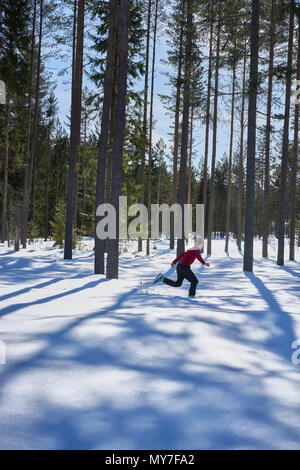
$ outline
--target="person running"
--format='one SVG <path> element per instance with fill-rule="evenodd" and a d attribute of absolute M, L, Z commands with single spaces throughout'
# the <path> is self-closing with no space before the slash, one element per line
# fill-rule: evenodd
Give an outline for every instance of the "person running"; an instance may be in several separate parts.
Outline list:
<path fill-rule="evenodd" d="M 186 279 L 191 283 L 189 291 L 189 297 L 193 298 L 195 297 L 196 289 L 198 282 L 197 278 L 191 269 L 191 266 L 197 258 L 201 263 L 209 268 L 210 264 L 204 261 L 200 253 L 201 249 L 203 248 L 203 244 L 197 243 L 197 241 L 194 247 L 181 254 L 171 263 L 172 268 L 177 262 L 177 280 L 175 281 L 167 278 L 160 274 L 156 279 L 155 283 L 160 282 L 160 281 L 167 285 L 174 287 L 180 287 L 182 284 L 184 279 Z"/>

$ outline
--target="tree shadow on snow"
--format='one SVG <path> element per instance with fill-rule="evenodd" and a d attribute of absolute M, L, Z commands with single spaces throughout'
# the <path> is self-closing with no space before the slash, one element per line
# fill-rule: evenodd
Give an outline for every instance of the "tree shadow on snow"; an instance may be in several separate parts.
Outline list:
<path fill-rule="evenodd" d="M 291 267 L 287 266 L 282 266 L 279 268 L 285 271 L 295 277 L 300 278 L 300 272 L 298 272 L 292 269 Z"/>
<path fill-rule="evenodd" d="M 38 388 L 43 381 L 43 373 L 50 375 L 55 384 L 59 399 L 55 398 L 45 384 L 41 394 L 36 388 L 26 413 L 26 433 L 22 427 L 25 417 L 16 413 L 0 424 L 0 448 L 7 448 L 6 435 L 14 435 L 14 448 L 97 449 L 182 449 L 277 448 L 284 445 L 295 449 L 300 440 L 300 428 L 289 424 L 287 416 L 299 414 L 299 405 L 286 407 L 282 401 L 274 402 L 267 393 L 264 381 L 270 372 L 261 365 L 260 374 L 254 375 L 245 367 L 205 363 L 192 339 L 192 331 L 186 327 L 192 322 L 210 326 L 221 336 L 244 342 L 243 327 L 255 314 L 254 321 L 260 322 L 265 314 L 270 316 L 275 326 L 266 342 L 259 340 L 246 343 L 257 349 L 263 347 L 290 361 L 290 345 L 294 337 L 292 323 L 271 292 L 257 276 L 249 273 L 245 276 L 255 287 L 268 306 L 268 312 L 252 312 L 250 304 L 246 305 L 245 323 L 234 324 L 230 319 L 234 312 L 218 294 L 218 285 L 212 272 L 206 271 L 201 284 L 203 289 L 214 289 L 220 304 L 205 298 L 206 319 L 201 317 L 201 307 L 178 295 L 161 296 L 160 304 L 156 306 L 154 297 L 141 292 L 139 286 L 117 297 L 111 305 L 91 313 L 84 313 L 56 330 L 28 335 L 28 341 L 37 341 L 42 345 L 39 350 L 13 363 L 8 363 L 1 373 L 1 402 L 5 408 L 7 388 L 23 376 L 39 371 Z M 26 304 L 13 305 L 11 311 L 35 304 L 40 304 L 97 286 L 107 280 L 103 278 L 75 289 Z M 240 287 L 234 285 L 234 275 L 230 281 L 234 293 L 229 300 L 242 308 Z M 112 325 L 115 329 L 112 336 L 93 336 L 105 325 Z M 228 314 L 227 321 L 207 318 L 210 311 Z M 72 388 L 64 392 L 66 376 L 74 373 Z M 76 334 L 80 326 L 88 326 L 91 320 L 94 324 L 91 332 Z M 216 266 L 222 271 L 228 269 L 228 259 Z M 153 313 L 143 313 L 144 307 L 153 304 Z M 183 313 L 172 314 L 173 305 Z M 93 386 L 93 377 L 98 374 L 98 384 Z M 190 305 L 193 313 L 186 311 Z M 158 313 L 156 320 L 152 316 Z"/>
<path fill-rule="evenodd" d="M 31 411 L 26 417 L 27 439 L 18 423 L 18 417 L 11 417 L 7 430 L 16 419 L 16 428 L 11 429 L 18 447 L 69 449 L 131 449 L 256 448 L 277 448 L 273 440 L 277 438 L 295 447 L 300 437 L 300 431 L 279 418 L 278 408 L 274 411 L 274 404 L 264 392 L 263 379 L 268 373 L 267 369 L 254 378 L 247 370 L 240 367 L 228 367 L 223 364 L 206 364 L 199 355 L 193 359 L 194 346 L 190 339 L 191 333 L 184 329 L 184 319 L 179 319 L 183 324 L 181 329 L 174 331 L 163 330 L 158 324 L 150 324 L 149 315 L 129 313 L 132 304 L 144 306 L 146 297 L 136 288 L 117 298 L 114 304 L 109 308 L 78 317 L 60 329 L 52 332 L 39 334 L 37 339 L 44 344 L 41 350 L 22 361 L 6 366 L 1 381 L 5 386 L 17 376 L 37 370 L 50 374 L 53 367 L 63 372 L 56 385 L 57 390 L 64 387 L 64 373 L 87 367 L 91 378 L 95 374 L 99 374 L 99 388 L 90 390 L 89 380 L 74 381 L 73 388 L 82 401 L 81 406 L 76 402 L 66 393 L 63 403 L 54 404 L 50 390 L 32 402 Z M 100 330 L 102 321 L 117 321 L 120 330 L 114 336 L 97 340 L 92 337 L 78 337 L 72 333 L 81 325 L 99 319 Z M 250 275 L 251 280 L 264 297 L 272 309 L 276 309 L 278 314 L 282 313 L 276 302 L 258 279 Z M 104 374 L 108 371 L 116 371 L 116 382 L 120 388 L 116 391 Z M 5 437 L 2 432 L 0 446 L 5 448 Z M 57 352 L 62 346 L 67 355 Z M 134 381 L 124 393 L 130 380 Z M 119 378 L 123 371 L 125 375 L 123 380 Z M 85 286 L 93 287 L 92 282 Z M 253 379 L 256 385 L 253 391 Z"/>
<path fill-rule="evenodd" d="M 0 317 L 2 317 L 14 312 L 14 311 L 21 310 L 27 308 L 31 306 L 39 305 L 55 300 L 68 296 L 75 294 L 84 290 L 94 288 L 100 284 L 109 281 L 107 278 L 102 278 L 97 280 L 90 282 L 82 286 L 72 289 L 50 296 L 38 299 L 31 302 L 14 304 L 8 306 L 3 308 L 0 312 Z M 46 284 L 52 284 L 61 280 L 61 279 L 57 280 L 50 281 Z M 36 288 L 33 286 L 27 290 L 31 290 L 31 288 Z M 79 277 L 77 276 L 71 278 L 74 279 Z M 85 278 L 88 276 L 82 276 Z M 81 277 L 81 275 L 78 276 Z"/>
<path fill-rule="evenodd" d="M 245 276 L 249 279 L 259 292 L 261 296 L 269 307 L 269 309 L 272 314 L 274 322 L 274 332 L 266 342 L 265 346 L 276 353 L 280 353 L 284 359 L 286 359 L 289 363 L 291 360 L 291 353 L 292 351 L 291 346 L 295 338 L 295 336 L 290 316 L 287 312 L 283 311 L 280 305 L 277 301 L 272 293 L 261 280 L 260 278 L 253 273 L 245 272 Z"/>

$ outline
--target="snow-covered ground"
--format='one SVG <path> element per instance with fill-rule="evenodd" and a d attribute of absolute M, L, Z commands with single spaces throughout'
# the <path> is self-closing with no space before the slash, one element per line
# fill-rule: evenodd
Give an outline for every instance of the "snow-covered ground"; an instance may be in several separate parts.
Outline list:
<path fill-rule="evenodd" d="M 210 269 L 195 263 L 193 267 L 199 279 L 197 300 L 187 299 L 188 284 L 178 290 L 161 284 L 154 289 L 141 288 L 140 281 L 146 282 L 167 269 L 174 256 L 168 249 L 167 241 L 160 243 L 149 258 L 134 252 L 136 244 L 121 256 L 120 279 L 107 281 L 103 276 L 93 276 L 93 254 L 91 241 L 76 252 L 73 261 L 63 261 L 61 250 L 52 247 L 52 243 L 37 243 L 18 253 L 2 245 L 0 249 L 0 277 L 1 285 L 0 340 L 6 345 L 6 364 L 0 365 L 0 449 L 178 449 L 265 449 L 300 448 L 300 365 L 292 364 L 292 343 L 300 337 L 300 253 L 298 248 L 296 262 L 287 262 L 285 267 L 278 267 L 275 262 L 275 246 L 270 247 L 271 259 L 261 259 L 261 242 L 255 242 L 255 274 L 245 274 L 242 270 L 242 256 L 231 241 L 229 257 L 224 254 L 224 240 L 213 241 L 213 253 Z"/>

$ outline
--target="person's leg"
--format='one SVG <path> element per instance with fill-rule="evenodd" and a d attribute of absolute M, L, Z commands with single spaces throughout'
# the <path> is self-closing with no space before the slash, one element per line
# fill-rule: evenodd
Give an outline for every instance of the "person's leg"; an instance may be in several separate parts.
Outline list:
<path fill-rule="evenodd" d="M 162 282 L 170 286 L 175 287 L 180 287 L 182 284 L 184 279 L 184 275 L 182 274 L 180 266 L 178 264 L 177 269 L 177 280 L 175 281 L 172 280 L 167 278 L 163 277 Z"/>
<path fill-rule="evenodd" d="M 183 275 L 184 273 L 184 276 L 191 284 L 189 292 L 189 296 L 194 297 L 196 292 L 196 288 L 199 281 L 189 266 L 186 266 Z"/>

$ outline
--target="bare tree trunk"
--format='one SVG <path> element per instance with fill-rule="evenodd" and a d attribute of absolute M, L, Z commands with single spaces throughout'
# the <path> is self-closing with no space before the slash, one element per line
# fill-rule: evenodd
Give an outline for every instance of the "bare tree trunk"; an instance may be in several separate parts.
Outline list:
<path fill-rule="evenodd" d="M 1 242 L 4 243 L 6 238 L 6 233 L 7 211 L 7 203 L 8 181 L 8 168 L 9 146 L 9 127 L 10 105 L 10 95 L 7 89 L 6 105 L 5 122 L 5 133 L 4 156 L 3 183 L 2 206 L 2 225 Z"/>
<path fill-rule="evenodd" d="M 270 33 L 269 67 L 268 76 L 268 93 L 267 110 L 266 133 L 265 166 L 264 188 L 263 211 L 263 235 L 262 256 L 266 258 L 268 257 L 268 247 L 269 225 L 269 196 L 270 174 L 270 149 L 271 127 L 272 98 L 273 84 L 274 55 L 275 35 L 275 0 L 272 0 L 271 14 Z"/>
<path fill-rule="evenodd" d="M 74 80 L 72 88 L 71 124 L 70 133 L 70 159 L 68 175 L 68 186 L 67 195 L 66 218 L 65 243 L 64 250 L 64 259 L 72 259 L 73 225 L 74 201 L 74 194 L 76 174 L 76 164 L 78 161 L 78 147 L 80 139 L 82 87 L 82 63 L 84 35 L 84 18 L 85 0 L 78 0 L 77 30 L 76 45 L 76 53 L 74 71 Z"/>
<path fill-rule="evenodd" d="M 158 179 L 157 194 L 157 202 L 158 206 L 160 202 L 160 197 L 161 181 L 161 176 L 160 169 L 159 167 Z"/>
<path fill-rule="evenodd" d="M 75 68 L 76 52 L 77 30 L 77 0 L 74 0 L 73 21 L 73 34 L 72 61 L 72 93 L 71 91 L 73 97 L 74 90 L 75 78 Z M 78 172 L 76 171 L 75 179 L 74 198 L 74 217 L 73 224 L 76 228 L 77 222 L 77 199 L 76 195 L 78 191 Z M 71 116 L 72 114 L 72 99 L 71 101 Z"/>
<path fill-rule="evenodd" d="M 232 170 L 232 164 L 233 146 L 234 124 L 235 99 L 235 92 L 236 70 L 236 64 L 234 61 L 233 70 L 232 93 L 232 99 L 231 120 L 230 143 L 229 155 L 228 174 L 228 190 L 227 194 L 226 217 L 226 227 L 225 232 L 226 230 L 225 252 L 228 253 L 229 249 L 229 238 L 230 224 L 231 202 L 231 192 Z"/>
<path fill-rule="evenodd" d="M 207 177 L 208 159 L 209 147 L 210 115 L 211 93 L 212 64 L 213 44 L 213 20 L 211 20 L 210 32 L 209 51 L 209 55 L 208 78 L 207 94 L 206 111 L 206 119 L 205 142 L 205 152 L 204 159 L 203 182 L 203 189 L 202 202 L 206 207 L 207 191 Z"/>
<path fill-rule="evenodd" d="M 86 220 L 86 214 L 85 216 L 86 210 L 86 176 L 84 172 L 83 177 L 83 188 L 82 203 L 82 215 L 81 226 L 83 231 L 85 232 Z M 85 109 L 84 120 L 84 142 L 86 145 L 87 141 L 87 120 L 88 118 L 87 109 Z"/>
<path fill-rule="evenodd" d="M 36 184 L 36 168 L 37 167 L 33 166 L 33 171 L 32 188 L 32 208 L 31 217 L 33 225 L 34 225 L 35 217 L 35 206 Z"/>
<path fill-rule="evenodd" d="M 74 199 L 74 220 L 73 224 L 75 228 L 78 226 L 78 194 L 79 182 L 80 164 L 81 162 L 79 148 L 81 141 L 81 133 L 79 132 L 80 133 L 76 136 L 77 138 L 77 150 L 76 154 L 75 173 Z M 84 32 L 83 32 L 81 49 L 80 58 L 81 63 L 80 64 L 80 85 L 79 85 L 81 92 L 81 98 L 82 96 L 82 91 L 83 69 L 83 48 Z M 74 65 L 75 67 L 75 62 Z M 81 106 L 82 108 L 82 103 Z"/>
<path fill-rule="evenodd" d="M 86 230 L 86 203 L 87 185 L 87 181 L 86 177 L 84 177 L 83 182 L 83 200 L 82 204 L 83 210 L 82 225 L 84 230 Z"/>
<path fill-rule="evenodd" d="M 192 104 L 191 107 L 191 114 L 190 133 L 190 145 L 189 154 L 188 173 L 188 179 L 187 198 L 187 204 L 191 204 L 191 190 L 192 164 L 193 144 L 193 128 L 194 112 L 194 108 Z"/>
<path fill-rule="evenodd" d="M 112 180 L 112 166 L 113 168 L 112 156 L 114 137 L 115 128 L 116 110 L 117 86 L 117 71 L 115 67 L 114 74 L 114 84 L 113 88 L 110 115 L 110 122 L 109 143 L 107 151 L 106 166 L 106 180 L 105 197 L 105 201 L 108 202 L 110 201 L 111 188 Z"/>
<path fill-rule="evenodd" d="M 246 191 L 245 229 L 245 237 L 244 260 L 243 267 L 244 271 L 251 272 L 253 271 L 253 234 L 254 212 L 255 171 L 256 134 L 256 121 L 257 101 L 258 79 L 258 63 L 259 41 L 259 26 L 260 4 L 260 0 L 252 0 L 251 38 L 250 80 L 249 87 L 248 129 L 247 152 L 247 168 Z"/>
<path fill-rule="evenodd" d="M 291 188 L 290 213 L 290 248 L 289 259 L 293 261 L 295 260 L 295 237 L 296 215 L 296 204 L 297 182 L 297 173 L 298 163 L 297 165 L 299 143 L 299 139 L 298 135 L 299 131 L 299 104 L 295 103 L 295 108 L 294 132 L 293 153 L 293 157 L 291 177 L 290 188 Z M 297 67 L 297 80 L 300 81 L 300 26 L 299 24 L 298 33 L 298 44 Z M 298 84 L 298 91 L 300 87 Z"/>
<path fill-rule="evenodd" d="M 146 50 L 145 78 L 144 91 L 144 98 L 143 121 L 143 136 L 144 140 L 142 152 L 142 159 L 140 172 L 141 190 L 141 194 L 140 203 L 144 205 L 145 193 L 145 168 L 146 152 L 147 130 L 147 125 L 148 103 L 148 94 L 149 86 L 148 82 L 149 78 L 149 59 L 150 41 L 151 19 L 151 14 L 152 0 L 148 0 L 148 8 L 147 27 Z M 141 252 L 143 245 L 143 241 L 140 237 L 138 243 L 138 251 Z"/>
<path fill-rule="evenodd" d="M 29 73 L 30 77 L 28 99 L 28 104 L 27 133 L 26 137 L 25 158 L 24 180 L 23 201 L 22 226 L 22 231 L 21 236 L 22 246 L 26 249 L 27 237 L 26 207 L 27 201 L 26 202 L 28 191 L 28 178 L 29 170 L 30 152 L 31 134 L 32 112 L 32 103 L 33 85 L 34 63 L 35 42 L 36 28 L 37 6 L 37 0 L 34 0 L 33 20 L 32 27 L 31 40 L 30 63 L 30 71 Z"/>
<path fill-rule="evenodd" d="M 7 241 L 8 247 L 10 247 L 10 235 L 8 221 L 7 221 L 6 225 Z"/>
<path fill-rule="evenodd" d="M 113 86 L 111 106 L 110 115 L 110 120 L 109 141 L 106 155 L 105 170 L 106 168 L 105 191 L 105 201 L 106 203 L 110 202 L 111 194 L 112 180 L 113 162 L 112 158 L 113 152 L 114 137 L 116 116 L 116 110 L 117 88 L 117 64 L 116 66 L 118 52 L 119 51 L 115 50 L 115 59 L 113 77 Z M 104 253 L 108 253 L 108 238 L 104 242 Z M 118 32 L 116 32 L 116 41 L 118 37 Z"/>
<path fill-rule="evenodd" d="M 173 165 L 172 180 L 172 204 L 176 203 L 177 178 L 178 170 L 178 157 L 179 141 L 180 111 L 182 80 L 182 64 L 183 42 L 183 23 L 181 26 L 179 52 L 178 65 L 176 97 L 175 112 L 174 135 Z M 170 227 L 170 249 L 174 249 L 175 245 L 174 234 L 174 214 L 175 213 L 171 212 Z M 184 2 L 182 2 L 183 7 Z"/>
<path fill-rule="evenodd" d="M 59 190 L 60 178 L 60 174 L 58 170 L 57 178 L 56 189 L 55 206 L 56 208 L 58 204 Z M 53 217 L 55 214 L 55 212 L 53 212 Z"/>
<path fill-rule="evenodd" d="M 192 38 L 191 38 L 193 23 L 193 18 L 191 0 L 187 0 L 187 19 L 185 43 L 184 81 L 183 98 L 182 132 L 181 145 L 180 171 L 179 172 L 178 199 L 182 212 L 181 228 L 182 232 L 182 236 L 177 241 L 177 255 L 181 254 L 185 249 L 184 217 L 184 207 L 186 200 L 186 180 L 188 148 L 189 125 L 190 105 L 190 90 L 191 68 Z"/>
<path fill-rule="evenodd" d="M 105 198 L 105 202 L 109 202 L 110 200 L 112 180 L 112 173 L 113 163 L 112 158 L 114 137 L 116 116 L 116 110 L 117 88 L 117 65 L 116 65 L 118 53 L 116 49 L 115 54 L 115 59 L 113 75 L 113 84 L 111 105 L 110 116 L 110 121 L 109 140 L 106 157 L 106 177 Z M 107 239 L 105 242 L 105 252 L 107 252 Z M 116 32 L 116 40 L 118 37 L 118 32 Z"/>
<path fill-rule="evenodd" d="M 212 236 L 213 216 L 214 212 L 215 194 L 215 183 L 214 185 L 215 171 L 216 154 L 217 144 L 217 135 L 218 113 L 218 105 L 219 83 L 219 69 L 220 47 L 220 36 L 221 28 L 220 17 L 218 20 L 217 42 L 216 49 L 215 79 L 214 113 L 213 122 L 213 146 L 212 153 L 211 174 L 210 183 L 209 204 L 208 225 L 207 248 L 207 254 L 211 256 Z"/>
<path fill-rule="evenodd" d="M 294 14 L 295 0 L 290 0 L 290 12 L 289 35 L 288 52 L 286 85 L 285 104 L 285 113 L 283 135 L 282 160 L 281 165 L 280 193 L 279 198 L 278 232 L 278 244 L 277 265 L 282 266 L 284 265 L 284 253 L 285 231 L 286 203 L 287 180 L 288 164 L 289 142 L 290 107 L 291 95 L 292 70 L 293 60 L 293 44 L 294 22 Z"/>
<path fill-rule="evenodd" d="M 16 217 L 15 234 L 15 238 L 14 249 L 16 252 L 19 251 L 20 247 L 20 237 L 21 219 L 21 208 L 19 204 L 18 204 L 16 208 Z"/>
<path fill-rule="evenodd" d="M 36 148 L 37 132 L 39 112 L 39 102 L 40 86 L 41 64 L 41 53 L 43 30 L 43 0 L 40 0 L 39 37 L 38 57 L 37 66 L 37 76 L 36 81 L 35 100 L 34 113 L 33 124 L 32 137 L 31 150 L 29 162 L 28 173 L 27 193 L 25 196 L 24 225 L 24 238 L 25 244 L 22 245 L 26 248 L 26 243 L 28 224 L 29 216 L 30 200 L 32 188 L 32 184 L 34 171 Z"/>
<path fill-rule="evenodd" d="M 75 175 L 74 194 L 74 224 L 73 222 L 74 228 L 76 228 L 78 227 L 78 194 L 79 182 L 80 162 L 80 154 L 81 153 L 77 152 L 77 161 L 75 167 Z"/>
<path fill-rule="evenodd" d="M 80 162 L 80 154 L 78 151 L 77 155 L 77 159 L 75 167 L 75 174 L 74 193 L 74 218 L 73 225 L 75 229 L 78 227 L 78 194 L 79 182 Z"/>
<path fill-rule="evenodd" d="M 45 241 L 47 241 L 49 234 L 49 179 L 50 177 L 49 173 L 50 169 L 50 128 L 48 131 L 48 137 L 47 148 L 48 146 L 47 153 L 47 162 L 46 189 L 46 199 L 45 218 Z"/>
<path fill-rule="evenodd" d="M 245 100 L 246 78 L 246 65 L 247 61 L 246 48 L 246 39 L 245 42 L 244 62 L 243 67 L 243 80 L 242 93 L 241 116 L 240 148 L 239 157 L 238 183 L 237 209 L 237 247 L 241 252 L 242 232 L 243 206 L 243 175 L 244 171 L 243 166 L 244 139 L 245 115 Z"/>
<path fill-rule="evenodd" d="M 111 203 L 116 210 L 116 219 L 117 235 L 116 239 L 108 239 L 108 246 L 107 269 L 106 277 L 110 279 L 118 279 L 119 255 L 119 198 L 121 191 L 122 170 L 125 124 L 127 89 L 128 61 L 128 40 L 129 18 L 129 0 L 123 0 L 120 2 L 119 17 L 118 59 L 119 60 L 118 67 L 117 97 L 116 106 L 116 119 L 114 140 L 113 153 L 113 169 L 112 176 Z"/>
<path fill-rule="evenodd" d="M 153 115 L 154 93 L 154 86 L 155 70 L 156 48 L 157 25 L 158 17 L 158 4 L 159 0 L 156 0 L 155 9 L 154 29 L 153 38 L 153 49 L 152 66 L 151 89 L 150 113 L 149 134 L 149 149 L 148 172 L 147 199 L 147 203 L 149 218 L 150 223 L 151 199 L 152 174 L 152 144 L 153 122 Z M 148 234 L 147 242 L 146 247 L 146 255 L 148 256 L 150 253 L 150 234 Z"/>
<path fill-rule="evenodd" d="M 97 187 L 96 185 L 96 211 L 98 206 L 104 203 L 105 185 L 105 174 L 108 146 L 110 122 L 110 115 L 112 100 L 114 82 L 115 60 L 116 36 L 116 26 L 118 7 L 117 0 L 110 0 L 109 27 L 108 43 L 106 65 L 106 69 L 104 83 L 104 93 L 101 126 L 101 133 L 99 141 L 98 152 Z M 95 230 L 95 274 L 104 274 L 105 270 L 104 263 L 104 240 L 100 240 L 97 236 Z M 96 215 L 95 222 L 95 228 L 97 225 L 101 219 L 100 217 Z"/>
<path fill-rule="evenodd" d="M 74 0 L 73 19 L 73 38 L 72 57 L 72 90 L 74 85 L 75 69 L 76 49 L 77 25 L 77 0 Z M 72 102 L 71 105 L 72 107 Z"/>

